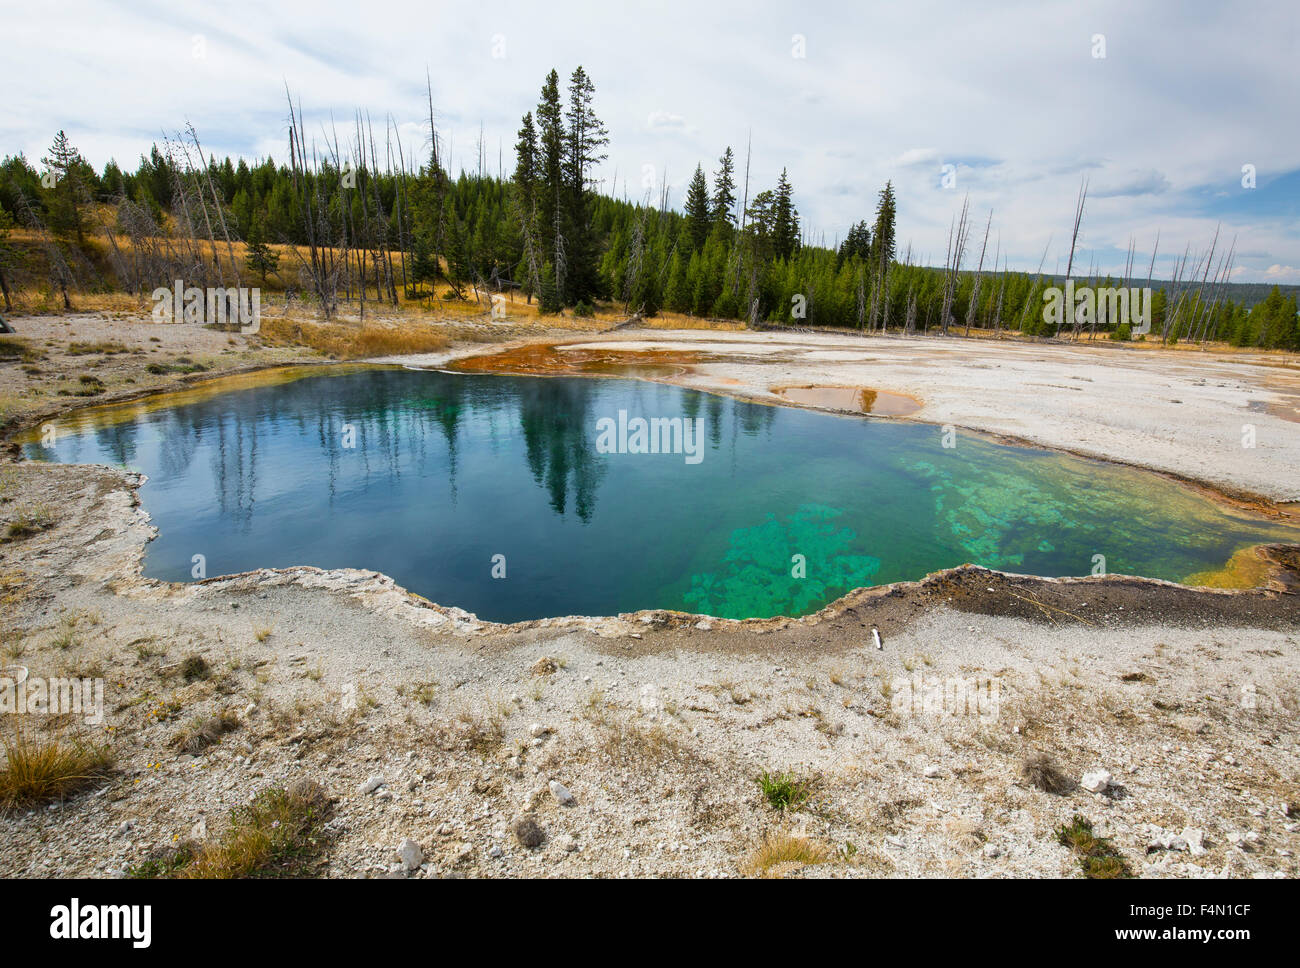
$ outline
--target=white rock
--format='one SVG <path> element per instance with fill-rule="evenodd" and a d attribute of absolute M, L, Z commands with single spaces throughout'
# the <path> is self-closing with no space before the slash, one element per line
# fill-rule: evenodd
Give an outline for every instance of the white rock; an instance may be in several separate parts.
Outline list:
<path fill-rule="evenodd" d="M 566 852 L 572 852 L 576 850 L 578 845 L 574 837 L 568 834 L 562 834 L 557 838 L 556 843 L 558 847 Z"/>
<path fill-rule="evenodd" d="M 925 768 L 924 775 L 927 778 L 937 778 L 941 776 L 941 769 L 936 765 L 930 765 Z"/>
<path fill-rule="evenodd" d="M 493 845 L 488 852 L 489 856 L 495 859 L 502 857 L 502 851 L 500 847 L 496 845 Z"/>
<path fill-rule="evenodd" d="M 1001 857 L 1003 852 L 1002 849 L 995 844 L 989 843 L 984 846 L 983 851 L 983 855 L 991 859 Z"/>
<path fill-rule="evenodd" d="M 386 781 L 381 775 L 375 775 L 366 780 L 358 789 L 359 793 L 364 795 L 373 793 L 381 787 L 386 785 Z"/>
<path fill-rule="evenodd" d="M 1085 789 L 1094 793 L 1102 793 L 1109 787 L 1112 781 L 1112 775 L 1103 769 L 1084 773 L 1079 784 Z"/>
<path fill-rule="evenodd" d="M 1149 833 L 1148 850 L 1183 851 L 1188 849 L 1188 842 L 1183 836 L 1167 832 L 1156 824 L 1150 824 L 1147 828 Z M 1165 857 L 1164 861 L 1157 861 L 1158 864 L 1169 860 Z"/>
<path fill-rule="evenodd" d="M 547 735 L 551 732 L 550 728 L 539 723 L 532 723 L 529 729 L 530 735 L 535 738 L 543 737 Z"/>
<path fill-rule="evenodd" d="M 551 780 L 548 785 L 550 792 L 560 804 L 565 806 L 573 804 L 574 798 L 571 792 L 562 784 L 555 780 Z"/>
<path fill-rule="evenodd" d="M 424 854 L 421 846 L 412 839 L 408 838 L 403 841 L 398 850 L 398 855 L 406 871 L 412 871 L 420 867 L 424 860 Z"/>
<path fill-rule="evenodd" d="M 661 708 L 657 684 L 649 683 L 642 686 L 639 691 L 639 707 L 641 714 L 652 718 L 656 718 Z"/>
<path fill-rule="evenodd" d="M 1201 829 L 1188 827 L 1182 831 L 1181 837 L 1186 844 L 1188 849 L 1192 855 L 1197 856 L 1207 853 L 1204 844 L 1204 833 Z"/>

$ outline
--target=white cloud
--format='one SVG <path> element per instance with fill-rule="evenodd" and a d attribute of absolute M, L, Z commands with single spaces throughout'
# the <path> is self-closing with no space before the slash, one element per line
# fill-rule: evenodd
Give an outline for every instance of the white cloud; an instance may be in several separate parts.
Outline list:
<path fill-rule="evenodd" d="M 895 167 L 904 168 L 910 168 L 926 166 L 938 167 L 941 162 L 940 152 L 932 148 L 912 148 L 904 152 L 895 158 L 892 163 Z"/>
<path fill-rule="evenodd" d="M 1140 260 L 1161 231 L 1157 275 L 1190 243 L 1206 247 L 1222 219 L 1224 236 L 1264 256 L 1239 260 L 1244 275 L 1255 280 L 1300 264 L 1300 233 L 1264 205 L 1249 217 L 1201 214 L 1217 192 L 1238 196 L 1243 162 L 1273 173 L 1300 170 L 1300 128 L 1277 119 L 1300 116 L 1300 88 L 1293 81 L 1296 20 L 1291 0 L 1256 0 L 1249 15 L 1203 4 L 1189 17 L 1181 4 L 1097 0 L 1086 5 L 971 4 L 802 6 L 755 0 L 740 12 L 673 0 L 649 8 L 568 3 L 439 4 L 434 23 L 425 2 L 371 0 L 364 17 L 304 0 L 229 0 L 218 7 L 148 0 L 111 6 L 91 0 L 66 0 L 58 5 L 26 3 L 6 12 L 5 97 L 0 99 L 0 151 L 39 159 L 60 127 L 99 167 L 112 156 L 129 166 L 156 140 L 192 120 L 210 153 L 285 156 L 285 84 L 301 99 L 311 133 L 323 139 L 333 120 L 345 138 L 357 109 L 369 112 L 378 134 L 391 112 L 409 154 L 427 155 L 426 64 L 445 153 L 454 167 L 476 165 L 480 124 L 486 156 L 509 172 L 521 115 L 534 107 L 546 71 L 583 65 L 596 84 L 596 107 L 612 136 L 603 177 L 627 182 L 633 196 L 646 164 L 681 184 L 699 161 L 711 170 L 726 144 L 734 147 L 740 178 L 752 136 L 751 193 L 771 186 L 787 167 L 805 227 L 831 241 L 874 210 L 876 192 L 890 178 L 898 191 L 900 243 L 941 262 L 950 218 L 968 190 L 975 219 L 989 211 L 1013 267 L 1033 270 L 1051 237 L 1047 268 L 1066 251 L 1078 179 L 1086 172 L 1093 186 L 1079 244 L 1104 270 L 1121 268 L 1130 235 L 1137 239 Z M 955 191 L 938 186 L 942 163 L 958 166 Z M 1107 58 L 1091 58 L 1091 36 L 1106 33 Z M 790 36 L 807 37 L 807 58 L 791 57 Z M 194 35 L 205 37 L 205 57 L 193 57 Z"/>
<path fill-rule="evenodd" d="M 687 131 L 688 127 L 685 120 L 681 115 L 661 110 L 651 111 L 645 123 L 648 129 L 660 131 Z"/>

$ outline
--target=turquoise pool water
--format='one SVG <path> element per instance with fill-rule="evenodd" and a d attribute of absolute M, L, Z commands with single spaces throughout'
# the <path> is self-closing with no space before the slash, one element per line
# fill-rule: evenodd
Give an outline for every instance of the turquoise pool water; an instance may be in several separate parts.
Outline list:
<path fill-rule="evenodd" d="M 1104 555 L 1106 571 L 1176 580 L 1224 565 L 1237 550 L 1266 541 L 1297 540 L 1294 528 L 1232 512 L 1195 491 L 1145 472 L 957 434 L 946 448 L 940 428 L 769 407 L 642 381 L 572 377 L 520 377 L 355 367 L 274 381 L 215 384 L 205 392 L 104 409 L 61 427 L 52 446 L 24 445 L 33 459 L 127 465 L 149 475 L 140 496 L 159 533 L 146 552 L 146 575 L 177 581 L 191 581 L 200 554 L 206 576 L 301 564 L 378 570 L 429 599 L 497 621 L 666 608 L 739 618 L 813 612 L 854 587 L 912 579 L 966 562 L 1044 576 L 1091 574 Z M 654 427 L 669 453 L 638 453 L 637 418 L 681 421 Z"/>

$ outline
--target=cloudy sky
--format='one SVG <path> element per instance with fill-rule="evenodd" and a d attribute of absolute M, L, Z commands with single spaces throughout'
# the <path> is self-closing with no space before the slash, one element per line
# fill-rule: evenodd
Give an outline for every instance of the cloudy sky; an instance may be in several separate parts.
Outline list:
<path fill-rule="evenodd" d="M 407 146 L 428 153 L 425 67 L 432 78 L 437 120 L 454 168 L 476 168 L 480 124 L 490 171 L 496 171 L 499 147 L 509 172 L 515 134 L 551 66 L 564 77 L 581 63 L 596 83 L 596 109 L 612 134 L 604 188 L 640 199 L 648 172 L 668 182 L 674 207 L 698 161 L 710 169 L 726 145 L 734 146 L 743 173 L 746 144 L 752 136 L 751 195 L 788 169 L 805 229 L 830 245 L 857 219 L 871 217 L 878 189 L 891 178 L 899 195 L 899 245 L 912 245 L 916 260 L 942 264 L 949 221 L 969 191 L 977 246 L 991 208 L 990 255 L 997 245 L 1015 268 L 1064 268 L 1075 196 L 1084 175 L 1092 185 L 1081 237 L 1082 264 L 1122 271 L 1129 238 L 1135 239 L 1142 274 L 1159 231 L 1157 276 L 1168 275 L 1175 256 L 1207 247 L 1221 222 L 1223 243 L 1236 238 L 1236 280 L 1300 283 L 1300 9 L 1293 0 L 1258 0 L 1233 6 L 1196 2 L 844 3 L 676 3 L 310 2 L 63 2 L 15 4 L 5 12 L 5 81 L 0 106 L 0 155 L 22 151 L 35 163 L 61 127 L 98 169 L 111 157 L 132 168 L 152 142 L 192 121 L 210 153 L 285 158 L 285 85 L 289 85 L 317 134 L 365 109 L 379 130 L 391 114 Z M 1243 187 L 1245 165 L 1254 166 L 1255 188 Z"/>

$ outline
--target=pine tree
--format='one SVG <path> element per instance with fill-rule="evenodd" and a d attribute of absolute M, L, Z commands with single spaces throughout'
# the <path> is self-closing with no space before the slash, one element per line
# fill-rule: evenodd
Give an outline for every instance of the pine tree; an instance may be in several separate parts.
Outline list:
<path fill-rule="evenodd" d="M 787 171 L 783 168 L 774 196 L 773 209 L 773 225 L 772 229 L 774 254 L 777 259 L 790 259 L 799 248 L 799 226 L 798 213 L 792 202 L 792 188 L 788 180 Z"/>
<path fill-rule="evenodd" d="M 556 281 L 556 276 L 553 264 L 548 261 L 542 267 L 539 295 L 539 311 L 544 314 L 551 314 L 558 313 L 562 307 L 560 296 Z"/>
<path fill-rule="evenodd" d="M 416 233 L 413 244 L 411 274 L 412 283 L 416 286 L 423 282 L 436 283 L 438 275 L 438 263 L 434 256 L 432 246 L 426 233 Z"/>
<path fill-rule="evenodd" d="M 247 250 L 246 263 L 249 268 L 261 275 L 263 286 L 266 285 L 268 273 L 277 271 L 280 257 L 264 242 L 262 218 L 255 218 L 248 233 L 246 245 Z"/>
<path fill-rule="evenodd" d="M 837 251 L 837 267 L 849 258 L 856 257 L 865 262 L 869 261 L 871 249 L 871 232 L 865 220 L 861 220 L 850 228 L 849 232 Z"/>
<path fill-rule="evenodd" d="M 712 218 L 716 227 L 733 227 L 735 223 L 734 209 L 736 204 L 734 173 L 734 157 L 731 147 L 728 146 L 719 160 L 719 169 L 715 177 L 712 205 Z"/>
<path fill-rule="evenodd" d="M 538 207 L 539 159 L 537 135 L 531 112 L 524 114 L 516 145 L 516 167 L 513 180 L 512 200 L 515 219 L 518 225 L 523 253 L 519 264 L 524 282 L 522 287 L 529 301 L 540 286 L 540 255 L 538 247 L 541 234 L 538 228 Z"/>
<path fill-rule="evenodd" d="M 709 234 L 711 218 L 710 202 L 706 179 L 701 166 L 697 164 L 696 170 L 689 185 L 685 202 L 685 209 L 687 228 L 690 239 L 692 251 L 702 250 Z"/>
<path fill-rule="evenodd" d="M 871 254 L 871 260 L 879 275 L 883 275 L 895 256 L 895 231 L 896 205 L 892 182 L 887 182 L 886 186 L 880 191 Z"/>
<path fill-rule="evenodd" d="M 558 73 L 553 69 L 548 75 L 543 86 L 536 114 L 538 144 L 536 193 L 537 209 L 538 242 L 541 255 L 545 261 L 553 261 L 556 248 L 556 226 L 563 221 L 560 210 L 563 192 L 563 144 L 565 135 L 559 89 Z"/>
<path fill-rule="evenodd" d="M 685 312 L 689 307 L 689 297 L 687 289 L 686 266 L 680 247 L 674 247 L 673 253 L 669 265 L 663 297 L 663 304 L 668 310 L 676 312 Z"/>
<path fill-rule="evenodd" d="M 14 223 L 12 216 L 0 206 L 0 291 L 3 295 L 6 312 L 13 312 L 11 294 L 6 271 L 15 258 L 8 237 Z"/>
<path fill-rule="evenodd" d="M 83 182 L 88 165 L 71 143 L 63 130 L 58 130 L 48 156 L 41 159 L 53 183 L 46 185 L 49 199 L 48 206 L 50 227 L 59 233 L 75 235 L 78 245 L 84 244 L 84 219 L 82 207 L 86 197 L 87 187 Z"/>
<path fill-rule="evenodd" d="M 566 115 L 567 129 L 564 135 L 564 172 L 567 185 L 567 208 L 561 220 L 566 232 L 564 251 L 566 270 L 560 283 L 563 297 L 567 303 L 587 302 L 600 295 L 601 283 L 597 270 L 598 243 L 590 218 L 592 202 L 590 187 L 592 169 L 608 156 L 602 149 L 608 144 L 608 133 L 593 109 L 594 84 L 579 65 L 570 76 L 568 109 Z"/>

